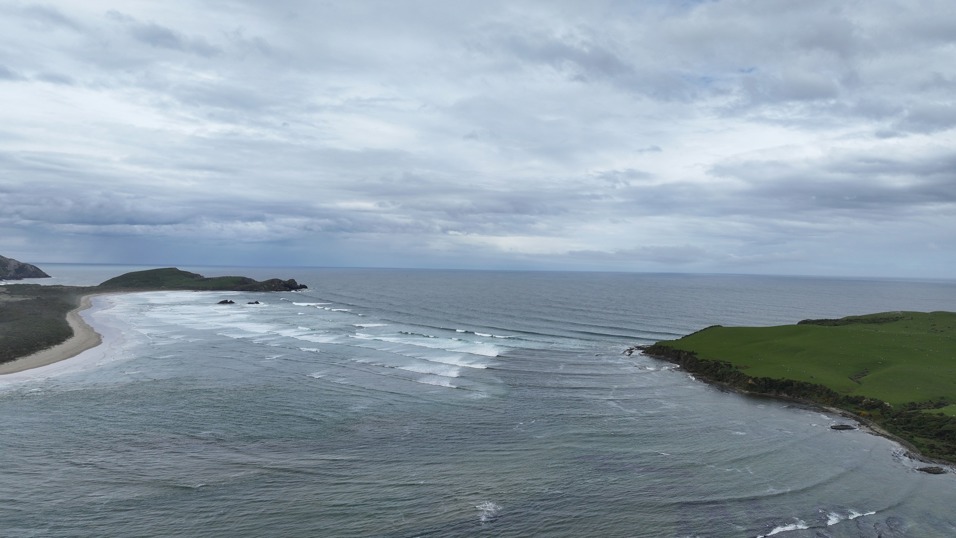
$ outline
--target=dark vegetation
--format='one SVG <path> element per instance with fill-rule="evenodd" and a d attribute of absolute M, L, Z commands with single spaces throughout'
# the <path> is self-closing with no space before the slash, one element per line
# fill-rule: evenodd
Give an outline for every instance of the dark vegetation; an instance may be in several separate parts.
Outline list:
<path fill-rule="evenodd" d="M 79 301 L 83 293 L 81 288 L 29 284 L 7 286 L 0 291 L 0 363 L 9 361 L 61 343 L 72 336 L 72 330 L 66 320 L 66 313 L 79 305 Z"/>
<path fill-rule="evenodd" d="M 644 349 L 646 354 L 673 362 L 702 379 L 748 393 L 813 403 L 842 409 L 876 425 L 910 444 L 925 456 L 956 462 L 956 336 L 956 314 L 945 312 L 923 313 L 901 312 L 849 317 L 838 320 L 807 320 L 795 326 L 750 328 L 711 327 L 677 340 L 659 342 Z"/>
<path fill-rule="evenodd" d="M 168 290 L 268 292 L 277 291 L 291 291 L 307 288 L 293 280 L 272 279 L 260 282 L 246 277 L 233 276 L 206 278 L 200 275 L 173 268 L 165 268 L 128 273 L 91 287 L 61 286 L 43 286 L 35 284 L 22 284 L 10 285 L 0 288 L 0 363 L 11 361 L 61 343 L 72 336 L 72 330 L 66 320 L 66 313 L 79 306 L 81 297 L 88 294 L 105 292 Z"/>
<path fill-rule="evenodd" d="M 308 287 L 299 284 L 293 279 L 286 280 L 272 279 L 260 282 L 247 277 L 237 276 L 207 277 L 175 268 L 161 268 L 127 273 L 101 283 L 98 287 L 105 290 L 176 290 L 213 291 L 292 291 Z"/>

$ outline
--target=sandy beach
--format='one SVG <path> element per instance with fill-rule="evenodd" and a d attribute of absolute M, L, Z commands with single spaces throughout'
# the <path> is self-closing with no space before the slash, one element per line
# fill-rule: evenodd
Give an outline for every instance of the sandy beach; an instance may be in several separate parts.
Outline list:
<path fill-rule="evenodd" d="M 82 297 L 80 304 L 81 305 L 67 313 L 67 320 L 73 331 L 73 336 L 64 342 L 52 347 L 7 363 L 0 364 L 0 375 L 14 373 L 47 365 L 73 357 L 84 351 L 100 344 L 102 340 L 100 335 L 81 318 L 80 312 L 90 307 L 92 298 L 95 294 L 90 294 Z"/>

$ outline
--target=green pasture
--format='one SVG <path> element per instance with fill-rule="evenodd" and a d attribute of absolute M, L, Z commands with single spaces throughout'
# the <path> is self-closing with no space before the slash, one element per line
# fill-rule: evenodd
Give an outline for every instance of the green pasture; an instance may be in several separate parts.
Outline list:
<path fill-rule="evenodd" d="M 676 340 L 659 343 L 672 348 L 695 352 L 699 358 L 730 362 L 748 376 L 798 380 L 826 386 L 842 394 L 874 398 L 893 404 L 943 399 L 956 403 L 956 312 L 890 312 L 832 320 L 818 320 L 795 325 L 768 327 L 712 327 Z M 942 409 L 948 414 L 956 416 L 956 406 Z"/>

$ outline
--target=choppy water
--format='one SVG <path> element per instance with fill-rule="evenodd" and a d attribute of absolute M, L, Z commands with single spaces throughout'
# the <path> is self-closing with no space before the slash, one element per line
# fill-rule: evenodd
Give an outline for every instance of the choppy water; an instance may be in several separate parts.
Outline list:
<path fill-rule="evenodd" d="M 276 294 L 161 292 L 97 297 L 85 316 L 104 334 L 105 344 L 67 362 L 0 378 L 0 455 L 0 536 L 770 536 L 956 536 L 956 476 L 920 474 L 895 443 L 859 431 L 837 432 L 828 427 L 838 419 L 814 410 L 721 392 L 655 359 L 621 354 L 626 347 L 681 335 L 715 323 L 767 325 L 880 311 L 956 309 L 956 283 L 767 277 L 501 272 L 198 268 L 201 273 L 292 277 L 311 286 L 305 292 Z M 95 283 L 131 268 L 52 266 L 60 283 Z M 238 304 L 215 305 L 226 297 Z"/>

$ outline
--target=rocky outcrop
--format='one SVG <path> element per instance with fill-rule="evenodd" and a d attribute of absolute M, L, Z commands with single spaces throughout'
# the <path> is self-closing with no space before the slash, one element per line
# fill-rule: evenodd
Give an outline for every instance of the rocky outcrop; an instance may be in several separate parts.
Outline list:
<path fill-rule="evenodd" d="M 237 291 L 295 291 L 303 289 L 308 289 L 306 285 L 297 283 L 294 279 L 283 280 L 275 278 L 259 282 L 253 281 L 247 285 L 238 286 Z"/>
<path fill-rule="evenodd" d="M 830 425 L 831 429 L 836 430 L 844 431 L 849 430 L 854 430 L 857 428 L 853 426 L 848 424 L 836 424 L 834 425 Z"/>
<path fill-rule="evenodd" d="M 30 264 L 20 262 L 14 259 L 4 257 L 0 255 L 0 280 L 20 280 L 26 278 L 50 278 L 50 276 L 35 266 Z"/>
<path fill-rule="evenodd" d="M 920 467 L 916 470 L 929 474 L 946 474 L 947 471 L 942 467 L 938 466 L 926 466 Z"/>

